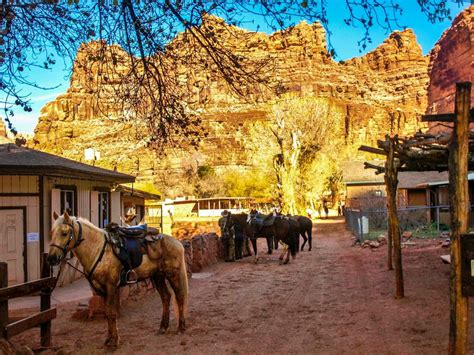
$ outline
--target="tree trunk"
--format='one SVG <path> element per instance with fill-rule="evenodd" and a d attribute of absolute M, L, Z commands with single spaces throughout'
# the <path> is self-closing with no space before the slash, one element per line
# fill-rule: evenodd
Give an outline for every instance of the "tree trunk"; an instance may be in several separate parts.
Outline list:
<path fill-rule="evenodd" d="M 395 268 L 396 286 L 396 298 L 404 298 L 404 287 L 401 250 L 401 239 L 399 223 L 397 212 L 397 208 L 396 197 L 398 181 L 398 161 L 395 161 L 394 154 L 394 138 L 387 137 L 389 144 L 389 151 L 386 162 L 385 171 L 385 181 L 387 193 L 387 203 L 389 222 L 389 233 L 392 237 L 393 247 L 393 263 Z"/>
<path fill-rule="evenodd" d="M 389 221 L 388 223 L 388 231 L 387 236 L 388 234 L 387 243 L 387 269 L 389 270 L 393 270 L 393 240 L 392 233 Z"/>
<path fill-rule="evenodd" d="M 450 200 L 451 230 L 451 267 L 450 290 L 450 321 L 449 354 L 466 354 L 467 350 L 468 315 L 468 298 L 462 296 L 461 283 L 461 260 L 460 239 L 462 234 L 467 232 L 468 224 L 468 219 L 469 201 L 467 175 L 468 170 L 467 166 L 469 149 L 468 139 L 471 87 L 471 83 L 459 83 L 456 85 L 455 114 L 456 116 L 454 124 L 452 141 L 449 147 L 450 152 L 449 157 L 449 178 Z"/>

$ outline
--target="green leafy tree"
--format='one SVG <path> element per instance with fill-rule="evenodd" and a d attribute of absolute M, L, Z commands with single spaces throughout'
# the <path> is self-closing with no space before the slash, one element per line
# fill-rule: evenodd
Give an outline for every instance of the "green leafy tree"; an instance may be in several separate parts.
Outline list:
<path fill-rule="evenodd" d="M 307 207 L 315 208 L 316 200 L 325 193 L 337 195 L 339 190 L 340 172 L 338 167 L 345 156 L 346 148 L 344 142 L 344 116 L 342 110 L 325 99 L 312 97 L 300 97 L 288 96 L 274 104 L 268 121 L 254 124 L 252 128 L 248 144 L 251 164 L 267 171 L 273 171 L 274 181 L 279 202 L 284 212 L 294 214 L 303 213 Z"/>

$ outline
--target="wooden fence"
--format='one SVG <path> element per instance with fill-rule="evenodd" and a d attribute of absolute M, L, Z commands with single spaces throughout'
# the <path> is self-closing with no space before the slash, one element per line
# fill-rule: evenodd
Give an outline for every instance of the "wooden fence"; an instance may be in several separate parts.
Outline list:
<path fill-rule="evenodd" d="M 47 252 L 42 256 L 42 268 L 41 279 L 13 286 L 8 287 L 8 268 L 6 263 L 0 261 L 0 337 L 7 340 L 13 336 L 39 325 L 40 327 L 41 347 L 49 347 L 52 345 L 51 336 L 51 320 L 56 318 L 56 307 L 51 308 L 51 293 L 56 282 L 56 278 L 52 276 L 50 267 L 46 261 Z M 40 312 L 14 322 L 9 323 L 8 310 L 8 300 L 13 298 L 27 296 L 32 294 L 40 290 Z"/>

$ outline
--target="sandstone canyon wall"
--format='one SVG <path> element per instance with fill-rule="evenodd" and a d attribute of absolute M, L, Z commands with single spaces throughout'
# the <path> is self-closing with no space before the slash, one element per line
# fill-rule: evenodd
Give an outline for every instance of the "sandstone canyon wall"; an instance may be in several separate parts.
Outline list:
<path fill-rule="evenodd" d="M 248 95 L 255 99 L 251 102 L 233 94 L 221 79 L 212 72 L 198 71 L 182 66 L 176 69 L 180 83 L 189 91 L 188 102 L 203 116 L 203 124 L 210 134 L 202 140 L 198 150 L 171 149 L 166 157 L 159 157 L 147 147 L 140 135 L 140 128 L 125 119 L 125 113 L 112 109 L 107 116 L 95 109 L 97 97 L 84 84 L 89 80 L 94 80 L 98 73 L 88 76 L 75 66 L 69 89 L 65 93 L 43 107 L 31 146 L 77 160 L 83 160 L 84 148 L 96 147 L 100 152 L 101 158 L 97 165 L 137 175 L 139 181 L 152 181 L 160 187 L 165 184 L 164 179 L 177 177 L 187 164 L 207 164 L 220 168 L 246 166 L 245 139 L 253 122 L 268 119 L 273 105 L 284 92 L 300 96 L 309 95 L 326 98 L 336 107 L 345 114 L 344 127 L 346 142 L 356 147 L 361 144 L 372 145 L 392 128 L 402 134 L 412 132 L 422 127 L 418 115 L 424 113 L 427 106 L 428 58 L 423 55 L 414 33 L 410 30 L 392 33 L 379 47 L 364 56 L 338 63 L 328 55 L 325 32 L 321 25 L 302 22 L 293 28 L 270 35 L 250 32 L 226 25 L 221 19 L 210 17 L 208 21 L 222 34 L 222 39 L 236 54 L 254 57 L 270 56 L 274 64 L 273 77 L 282 83 L 278 92 L 262 92 L 249 89 Z M 179 35 L 173 43 L 173 48 L 178 51 L 182 46 Z M 396 122 L 390 122 L 389 113 L 395 113 Z M 78 59 L 83 54 L 79 50 Z"/>
<path fill-rule="evenodd" d="M 430 62 L 429 71 L 430 81 L 428 91 L 428 106 L 427 113 L 450 113 L 454 112 L 455 83 L 465 81 L 474 82 L 474 4 L 456 17 L 451 27 L 444 32 L 442 36 L 433 49 L 430 54 Z M 471 100 L 474 106 L 474 91 L 473 89 Z M 435 123 L 430 123 L 431 128 L 434 128 Z"/>

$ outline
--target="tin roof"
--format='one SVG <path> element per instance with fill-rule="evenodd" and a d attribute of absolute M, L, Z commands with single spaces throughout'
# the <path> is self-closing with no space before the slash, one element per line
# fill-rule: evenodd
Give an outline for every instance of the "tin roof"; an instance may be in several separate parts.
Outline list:
<path fill-rule="evenodd" d="M 136 181 L 134 176 L 133 176 L 93 166 L 51 154 L 23 147 L 20 147 L 14 144 L 0 144 L 0 175 L 41 175 L 65 177 L 121 183 L 132 182 Z"/>

